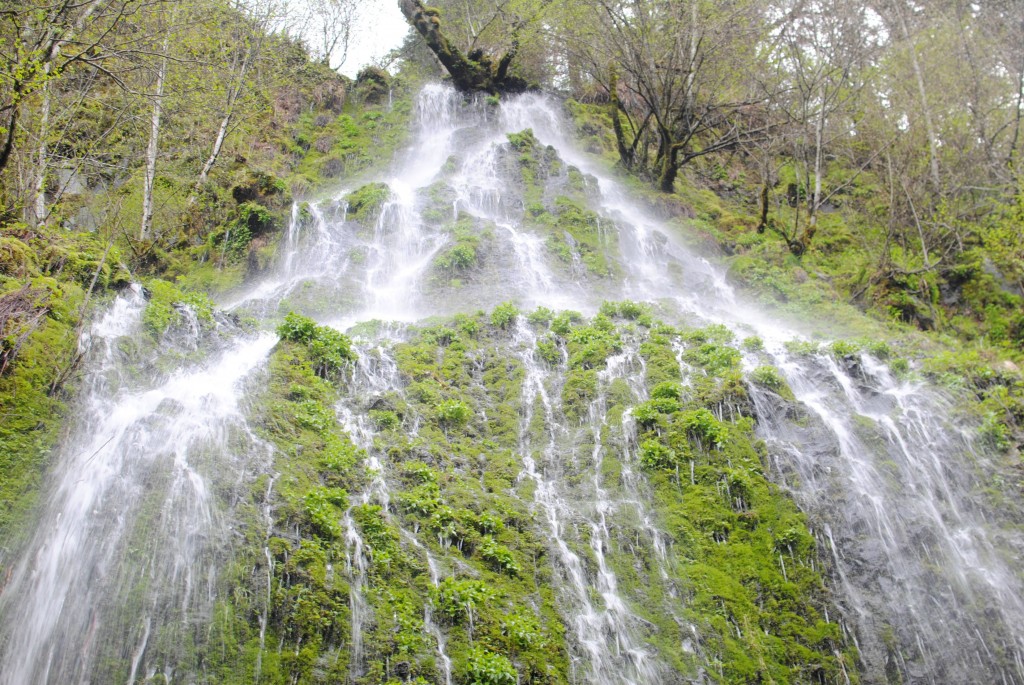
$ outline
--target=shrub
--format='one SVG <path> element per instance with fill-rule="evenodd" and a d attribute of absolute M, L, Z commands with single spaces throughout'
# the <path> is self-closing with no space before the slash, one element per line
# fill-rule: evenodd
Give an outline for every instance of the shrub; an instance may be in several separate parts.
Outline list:
<path fill-rule="evenodd" d="M 484 649 L 478 646 L 473 649 L 467 660 L 466 667 L 466 684 L 471 685 L 516 685 L 518 678 L 517 671 L 509 659 L 504 656 Z"/>
<path fill-rule="evenodd" d="M 507 302 L 498 305 L 493 311 L 491 317 L 491 322 L 494 326 L 503 330 L 508 328 L 512 325 L 519 314 L 518 308 L 512 302 Z"/>
<path fill-rule="evenodd" d="M 678 401 L 682 399 L 683 391 L 681 385 L 677 383 L 667 381 L 655 385 L 651 392 L 652 399 L 673 399 Z"/>
<path fill-rule="evenodd" d="M 755 336 L 751 336 L 744 339 L 741 344 L 743 348 L 748 351 L 754 352 L 763 350 L 764 348 L 763 340 L 759 337 Z"/>
<path fill-rule="evenodd" d="M 476 522 L 476 526 L 479 531 L 484 534 L 496 534 L 500 532 L 504 529 L 504 522 L 502 518 L 494 514 L 489 513 L 485 513 L 480 515 Z"/>
<path fill-rule="evenodd" d="M 633 408 L 632 415 L 639 425 L 645 428 L 649 428 L 659 423 L 663 415 L 672 414 L 681 410 L 681 405 L 679 400 L 671 397 L 658 397 L 640 404 Z"/>
<path fill-rule="evenodd" d="M 594 326 L 576 328 L 570 332 L 568 339 L 570 352 L 569 365 L 572 368 L 588 369 L 603 365 L 608 357 L 621 349 L 621 343 L 617 336 L 613 333 Z"/>
<path fill-rule="evenodd" d="M 329 327 L 318 327 L 313 340 L 309 343 L 309 347 L 314 367 L 318 374 L 325 377 L 340 370 L 346 363 L 357 359 L 351 348 L 351 341 L 347 336 Z"/>
<path fill-rule="evenodd" d="M 649 469 L 670 469 L 675 468 L 678 464 L 678 460 L 674 451 L 662 444 L 656 440 L 647 440 L 640 445 L 640 460 L 643 467 Z"/>
<path fill-rule="evenodd" d="M 435 265 L 441 269 L 458 271 L 466 269 L 474 265 L 477 257 L 476 252 L 473 246 L 465 243 L 459 243 L 443 254 L 438 257 L 435 261 Z"/>
<path fill-rule="evenodd" d="M 802 341 L 795 340 L 784 342 L 785 349 L 791 354 L 795 356 L 811 356 L 818 353 L 819 347 L 818 343 L 809 341 Z"/>
<path fill-rule="evenodd" d="M 519 571 L 519 566 L 514 557 L 513 553 L 506 547 L 497 543 L 492 537 L 489 536 L 484 538 L 480 546 L 480 553 L 482 558 L 489 563 L 497 570 L 512 576 L 518 575 Z"/>
<path fill-rule="evenodd" d="M 536 346 L 537 354 L 546 362 L 553 365 L 560 364 L 562 357 L 561 352 L 556 341 L 549 336 L 547 336 L 538 340 Z"/>
<path fill-rule="evenodd" d="M 467 423 L 472 413 L 469 407 L 464 403 L 458 400 L 447 400 L 440 403 L 437 407 L 437 417 L 439 422 L 448 427 L 461 427 Z"/>
<path fill-rule="evenodd" d="M 702 368 L 710 375 L 720 375 L 737 367 L 741 359 L 741 354 L 736 349 L 711 342 L 703 343 L 699 348 L 688 350 L 684 356 L 685 360 Z"/>
<path fill-rule="evenodd" d="M 348 363 L 357 359 L 355 352 L 351 349 L 351 339 L 333 328 L 317 325 L 312 319 L 290 312 L 276 330 L 278 335 L 284 340 L 304 345 L 308 350 L 311 362 L 317 375 L 325 378 L 338 372 Z"/>
<path fill-rule="evenodd" d="M 842 340 L 836 340 L 829 346 L 830 350 L 835 357 L 845 357 L 854 355 L 858 352 L 860 348 L 858 344 L 854 342 Z"/>
<path fill-rule="evenodd" d="M 604 301 L 599 308 L 599 313 L 609 318 L 620 317 L 629 320 L 636 320 L 645 314 L 649 314 L 650 306 L 642 303 L 638 303 L 631 301 L 614 302 Z"/>
<path fill-rule="evenodd" d="M 572 328 L 573 324 L 580 322 L 583 318 L 579 312 L 573 311 L 566 311 L 561 313 L 552 320 L 551 325 L 551 330 L 556 334 L 562 336 L 566 336 Z"/>
<path fill-rule="evenodd" d="M 339 508 L 347 507 L 347 492 L 338 488 L 317 487 L 306 493 L 303 504 L 306 514 L 309 518 L 315 534 L 319 537 L 329 540 L 341 537 L 341 531 L 339 521 L 340 517 Z"/>
<path fill-rule="evenodd" d="M 267 208 L 255 202 L 245 202 L 238 207 L 238 217 L 236 221 L 236 227 L 248 229 L 249 233 L 254 236 L 267 232 L 273 229 L 275 225 L 273 216 Z"/>
<path fill-rule="evenodd" d="M 514 646 L 520 649 L 531 649 L 535 647 L 542 646 L 544 642 L 537 618 L 526 610 L 521 610 L 506 617 L 502 624 L 502 632 Z"/>
<path fill-rule="evenodd" d="M 442 580 L 433 591 L 433 598 L 436 610 L 440 616 L 452 623 L 460 621 L 465 617 L 473 615 L 477 608 L 484 606 L 494 598 L 494 594 L 487 584 L 481 581 L 465 579 L 456 579 L 448 577 Z"/>
<path fill-rule="evenodd" d="M 554 316 L 553 311 L 543 306 L 542 305 L 528 315 L 527 319 L 529 323 L 539 325 L 546 325 L 550 323 Z"/>
<path fill-rule="evenodd" d="M 656 408 L 648 403 L 642 403 L 632 409 L 631 414 L 638 425 L 645 429 L 649 429 L 658 423 L 662 415 Z"/>
<path fill-rule="evenodd" d="M 688 435 L 706 447 L 711 446 L 721 447 L 728 438 L 728 428 L 714 417 L 707 409 L 702 408 L 696 410 L 684 412 L 681 418 L 681 423 Z"/>
<path fill-rule="evenodd" d="M 755 384 L 774 391 L 780 395 L 789 399 L 793 399 L 793 394 L 785 380 L 774 366 L 766 365 L 755 368 L 751 374 L 751 381 Z"/>
<path fill-rule="evenodd" d="M 282 339 L 303 344 L 308 344 L 312 339 L 315 334 L 317 326 L 312 319 L 290 312 L 285 318 L 282 324 L 277 327 L 277 333 Z"/>
<path fill-rule="evenodd" d="M 398 416 L 394 411 L 386 410 L 371 410 L 368 412 L 371 420 L 378 430 L 390 430 L 398 427 L 401 422 Z"/>

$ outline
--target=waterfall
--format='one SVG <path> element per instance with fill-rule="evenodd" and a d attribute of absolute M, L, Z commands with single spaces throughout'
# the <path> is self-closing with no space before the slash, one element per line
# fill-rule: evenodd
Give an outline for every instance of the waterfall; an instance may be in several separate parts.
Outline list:
<path fill-rule="evenodd" d="M 84 681 L 103 655 L 115 648 L 133 653 L 131 671 L 136 672 L 155 625 L 183 624 L 188 631 L 208 613 L 230 526 L 230 514 L 213 503 L 215 489 L 229 489 L 252 468 L 261 468 L 261 446 L 244 422 L 241 405 L 246 377 L 263 361 L 274 341 L 270 335 L 241 335 L 197 365 L 186 365 L 167 376 L 139 384 L 133 377 L 131 364 L 139 362 L 120 344 L 138 331 L 143 299 L 140 289 L 120 298 L 93 326 L 83 342 L 89 348 L 92 366 L 76 425 L 57 458 L 54 478 L 45 499 L 50 502 L 28 547 L 14 567 L 3 593 L 4 683 Z M 194 329 L 178 344 L 186 350 L 197 345 Z"/>
<path fill-rule="evenodd" d="M 679 332 L 717 325 L 724 339 L 757 336 L 764 347 L 734 352 L 746 373 L 770 363 L 792 391 L 792 400 L 748 382 L 749 404 L 709 401 L 715 421 L 748 421 L 762 443 L 765 474 L 800 506 L 814 535 L 809 563 L 781 545 L 773 557 L 786 584 L 809 566 L 825 575 L 818 626 L 842 625 L 821 642 L 836 654 L 855 644 L 858 664 L 837 657 L 832 683 L 857 670 L 866 683 L 1024 682 L 1024 586 L 1017 565 L 1024 537 L 984 500 L 991 460 L 946 396 L 918 381 L 897 378 L 871 354 L 800 350 L 786 342 L 805 339 L 796 325 L 779 322 L 733 289 L 715 258 L 702 255 L 593 157 L 577 149 L 558 103 L 532 93 L 495 103 L 465 98 L 445 86 L 429 85 L 417 96 L 410 142 L 378 180 L 385 186 L 375 207 L 355 207 L 361 188 L 350 185 L 316 201 L 296 203 L 280 244 L 278 269 L 218 304 L 264 333 L 218 318 L 213 330 L 186 321 L 152 349 L 138 350 L 145 296 L 139 288 L 119 296 L 82 338 L 89 359 L 76 417 L 54 460 L 33 535 L 8 566 L 0 600 L 0 684 L 139 681 L 161 675 L 169 682 L 218 682 L 184 645 L 200 645 L 219 605 L 232 601 L 223 576 L 248 537 L 257 541 L 254 678 L 269 682 L 300 656 L 308 636 L 275 631 L 276 551 L 299 542 L 298 527 L 274 523 L 277 498 L 292 485 L 276 465 L 291 457 L 271 448 L 248 405 L 265 383 L 279 317 L 294 309 L 353 336 L 359 360 L 341 384 L 334 418 L 359 450 L 337 518 L 338 541 L 317 543 L 324 554 L 339 554 L 323 584 L 339 591 L 344 627 L 323 618 L 323 653 L 309 657 L 308 682 L 319 682 L 337 661 L 354 684 L 373 677 L 455 683 L 476 662 L 519 668 L 544 645 L 569 671 L 551 673 L 552 682 L 611 685 L 721 681 L 726 639 L 755 653 L 775 628 L 737 622 L 720 597 L 713 620 L 692 615 L 696 581 L 684 568 L 688 531 L 665 510 L 665 497 L 702 484 L 698 454 L 653 477 L 645 465 L 638 406 L 653 400 L 650 379 L 661 373 L 688 396 L 698 396 L 708 381 Z M 597 360 L 576 361 L 552 321 L 564 309 L 598 321 L 605 301 L 639 301 L 663 323 L 604 317 L 617 346 Z M 722 480 L 707 489 L 745 514 L 741 483 Z M 660 336 L 670 352 L 656 369 L 644 349 Z M 519 308 L 505 321 L 475 314 L 508 302 Z M 569 392 L 584 372 L 590 385 L 576 407 Z M 498 607 L 487 626 L 479 607 Z M 712 625 L 724 635 L 716 642 L 703 633 Z"/>

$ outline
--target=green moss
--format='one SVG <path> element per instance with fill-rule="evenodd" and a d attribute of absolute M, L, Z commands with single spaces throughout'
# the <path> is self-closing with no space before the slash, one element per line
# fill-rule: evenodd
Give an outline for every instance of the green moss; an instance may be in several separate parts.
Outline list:
<path fill-rule="evenodd" d="M 212 322 L 213 305 L 208 297 L 201 293 L 183 291 L 171 283 L 158 279 L 149 279 L 145 285 L 148 298 L 147 306 L 142 315 L 142 322 L 147 331 L 154 336 L 160 336 L 172 326 L 184 321 L 182 308 L 186 307 L 192 310 L 201 322 Z"/>
<path fill-rule="evenodd" d="M 838 626 L 823 620 L 818 609 L 825 602 L 824 581 L 810 566 L 817 548 L 794 504 L 765 478 L 751 420 L 745 418 L 723 423 L 710 410 L 734 381 L 737 358 L 722 332 L 705 330 L 687 336 L 690 346 L 683 356 L 721 378 L 706 377 L 693 394 L 662 378 L 680 374 L 668 364 L 669 340 L 653 333 L 646 342 L 646 357 L 655 362 L 664 354 L 664 372 L 647 364 L 652 400 L 632 409 L 640 430 L 638 460 L 650 476 L 656 512 L 674 541 L 679 577 L 689 596 L 686 615 L 699 626 L 708 658 L 721 673 L 723 682 L 801 682 L 809 678 L 809 664 L 827 679 L 842 678 L 844 670 L 855 677 L 855 652 L 843 644 Z M 764 366 L 753 375 L 762 382 L 774 384 L 778 371 Z"/>
<path fill-rule="evenodd" d="M 608 257 L 614 254 L 616 243 L 611 238 L 614 234 L 608 221 L 603 225 L 597 214 L 584 208 L 580 202 L 565 196 L 555 198 L 553 214 L 542 213 L 536 217 L 536 222 L 551 231 L 546 244 L 560 261 L 570 265 L 575 255 L 594 276 L 605 277 L 617 273 L 617 266 Z"/>
<path fill-rule="evenodd" d="M 510 328 L 514 323 L 519 314 L 518 308 L 512 302 L 507 302 L 497 305 L 491 314 L 491 321 L 494 326 L 504 330 Z"/>
<path fill-rule="evenodd" d="M 90 287 L 93 302 L 104 302 L 107 289 L 125 285 L 128 275 L 119 265 L 121 256 L 117 248 L 107 244 L 99 234 L 86 234 L 48 228 L 31 229 L 16 223 L 0 227 L 0 350 L 0 488 L 0 539 L 16 540 L 34 505 L 65 418 L 66 402 L 81 374 L 75 373 L 81 359 L 78 353 L 79 328 L 86 311 Z"/>
<path fill-rule="evenodd" d="M 593 369 L 578 369 L 569 372 L 566 377 L 561 396 L 564 413 L 569 420 L 578 423 L 586 416 L 590 402 L 595 398 L 598 386 L 597 379 L 597 372 Z"/>
<path fill-rule="evenodd" d="M 751 381 L 760 386 L 771 390 L 788 400 L 793 401 L 795 398 L 792 391 L 785 380 L 776 368 L 772 366 L 761 366 L 754 369 L 751 373 Z"/>
<path fill-rule="evenodd" d="M 338 374 L 343 368 L 355 360 L 356 356 L 351 346 L 351 340 L 343 334 L 329 327 L 317 325 L 312 319 L 290 312 L 276 330 L 278 335 L 284 340 L 305 345 L 309 352 L 310 360 L 317 374 L 325 378 Z"/>
<path fill-rule="evenodd" d="M 375 221 L 381 209 L 391 196 L 391 191 L 385 183 L 371 183 L 361 187 L 344 198 L 348 208 L 347 218 L 367 226 Z"/>

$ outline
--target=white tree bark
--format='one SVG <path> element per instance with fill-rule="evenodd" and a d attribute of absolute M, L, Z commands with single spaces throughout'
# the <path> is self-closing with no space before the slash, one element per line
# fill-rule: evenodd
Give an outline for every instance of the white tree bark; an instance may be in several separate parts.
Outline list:
<path fill-rule="evenodd" d="M 202 169 L 196 186 L 197 190 L 207 182 L 209 174 L 218 159 L 227 135 L 235 110 L 235 106 L 245 84 L 245 77 L 253 57 L 253 49 L 250 45 L 244 56 L 235 83 L 229 88 L 224 117 L 223 117 L 210 155 Z"/>
<path fill-rule="evenodd" d="M 159 147 L 159 135 L 162 110 L 164 85 L 167 67 L 167 54 L 169 47 L 169 38 L 165 37 L 162 48 L 163 52 L 157 76 L 151 121 L 151 132 L 146 155 L 146 168 L 143 192 L 143 205 L 140 232 L 140 239 L 145 240 L 150 236 L 154 207 L 153 191 L 154 187 L 157 155 Z"/>
<path fill-rule="evenodd" d="M 826 117 L 827 101 L 827 80 L 822 81 L 821 95 L 822 99 L 815 127 L 814 187 L 810 205 L 809 224 L 812 230 L 816 227 L 818 209 L 821 201 L 823 146 L 823 136 Z"/>
<path fill-rule="evenodd" d="M 48 147 L 47 143 L 51 105 L 51 90 L 49 81 L 45 81 L 42 87 L 42 100 L 39 123 L 39 144 L 38 148 L 35 180 L 33 184 L 34 199 L 32 213 L 32 222 L 36 227 L 45 223 L 47 216 L 46 193 L 46 179 L 48 163 Z M 51 70 L 51 62 L 47 62 L 43 68 L 47 76 Z"/>
<path fill-rule="evenodd" d="M 42 101 L 39 122 L 39 146 L 37 150 L 37 159 L 35 179 L 32 184 L 33 198 L 30 222 L 37 226 L 45 223 L 48 213 L 46 201 L 46 179 L 48 164 L 48 149 L 47 140 L 49 133 L 49 122 L 51 110 L 51 90 L 48 77 L 41 88 Z M 75 34 L 83 28 L 103 0 L 93 0 L 86 5 L 76 20 L 72 29 L 65 35 L 52 41 L 47 48 L 43 68 L 47 78 L 51 73 L 53 61 L 59 54 L 64 44 L 74 39 Z"/>
<path fill-rule="evenodd" d="M 930 168 L 932 179 L 936 192 L 940 192 L 942 187 L 939 168 L 937 146 L 937 137 L 929 104 L 921 65 L 916 53 L 916 45 L 912 40 L 904 14 L 904 8 L 901 4 L 902 0 L 898 0 L 895 4 L 897 16 L 904 39 L 907 43 L 922 109 L 929 146 Z"/>

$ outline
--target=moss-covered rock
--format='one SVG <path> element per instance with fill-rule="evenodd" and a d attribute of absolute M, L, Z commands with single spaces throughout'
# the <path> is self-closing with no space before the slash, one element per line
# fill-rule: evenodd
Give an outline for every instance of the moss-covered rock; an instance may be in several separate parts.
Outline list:
<path fill-rule="evenodd" d="M 368 225 L 375 221 L 384 203 L 389 200 L 391 193 L 387 185 L 383 183 L 371 183 L 361 187 L 344 198 L 348 208 L 348 218 L 364 225 Z"/>

